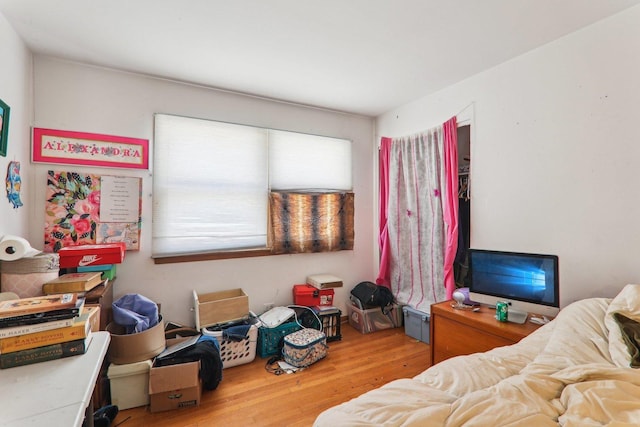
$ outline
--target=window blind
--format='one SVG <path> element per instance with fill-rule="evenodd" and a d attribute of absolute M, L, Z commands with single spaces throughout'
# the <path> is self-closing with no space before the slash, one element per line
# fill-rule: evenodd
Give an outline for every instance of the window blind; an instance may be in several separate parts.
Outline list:
<path fill-rule="evenodd" d="M 270 231 L 269 210 L 269 193 L 270 189 L 293 190 L 351 191 L 352 187 L 351 156 L 351 144 L 348 140 L 199 119 L 162 114 L 155 114 L 153 198 L 153 256 L 158 257 L 268 248 Z"/>
<path fill-rule="evenodd" d="M 267 227 L 268 181 L 267 162 L 268 136 L 266 130 L 252 127 L 176 116 L 157 114 L 155 119 L 153 200 L 153 255 L 172 255 L 244 248 L 265 247 L 267 243 Z"/>

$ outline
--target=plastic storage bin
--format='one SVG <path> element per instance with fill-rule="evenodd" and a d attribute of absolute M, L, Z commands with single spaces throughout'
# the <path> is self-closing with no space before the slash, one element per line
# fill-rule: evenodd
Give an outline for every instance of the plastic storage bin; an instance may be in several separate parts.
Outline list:
<path fill-rule="evenodd" d="M 268 357 L 278 355 L 280 354 L 282 339 L 286 336 L 303 328 L 295 321 L 281 324 L 277 327 L 273 328 L 260 327 L 258 331 L 258 348 L 257 352 L 260 357 Z"/>
<path fill-rule="evenodd" d="M 294 304 L 304 306 L 330 306 L 333 304 L 334 294 L 335 293 L 333 289 L 320 289 L 308 284 L 296 284 L 293 288 L 293 296 Z"/>
<path fill-rule="evenodd" d="M 206 328 L 202 328 L 202 334 L 215 337 L 218 341 L 220 345 L 220 354 L 223 365 L 223 369 L 252 362 L 255 358 L 256 352 L 256 347 L 258 339 L 258 327 L 255 325 L 251 325 L 247 334 L 241 341 L 235 341 L 224 338 L 224 332 L 221 330 L 213 330 Z"/>
<path fill-rule="evenodd" d="M 430 315 L 426 313 L 413 308 L 409 306 L 403 306 L 405 334 L 425 343 L 429 344 L 429 337 L 430 329 L 429 327 Z"/>
<path fill-rule="evenodd" d="M 388 314 L 384 314 L 380 308 L 374 308 L 362 310 L 352 305 L 347 305 L 348 320 L 350 325 L 359 331 L 364 334 L 370 333 L 381 330 L 399 327 L 402 326 L 402 311 L 399 305 L 395 304 Z"/>
<path fill-rule="evenodd" d="M 111 363 L 107 371 L 107 376 L 110 382 L 111 396 L 111 401 L 113 405 L 117 405 L 120 410 L 142 406 L 146 406 L 149 402 L 149 394 L 148 390 L 149 382 L 149 374 L 152 364 L 151 359 L 138 362 L 119 365 Z"/>

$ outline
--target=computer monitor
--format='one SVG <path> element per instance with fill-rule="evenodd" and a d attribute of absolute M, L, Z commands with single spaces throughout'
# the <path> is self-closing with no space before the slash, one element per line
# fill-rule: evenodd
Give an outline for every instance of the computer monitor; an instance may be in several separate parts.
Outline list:
<path fill-rule="evenodd" d="M 554 255 L 549 255 L 477 249 L 469 249 L 469 298 L 473 301 L 492 306 L 498 301 L 506 301 L 509 305 L 509 310 L 531 313 L 548 316 L 556 316 L 560 309 L 559 300 L 559 288 L 558 257 Z"/>

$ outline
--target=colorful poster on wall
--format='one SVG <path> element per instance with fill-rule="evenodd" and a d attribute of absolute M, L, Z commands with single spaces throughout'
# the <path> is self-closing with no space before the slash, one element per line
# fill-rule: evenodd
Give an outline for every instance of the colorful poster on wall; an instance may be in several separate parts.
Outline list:
<path fill-rule="evenodd" d="M 45 252 L 56 252 L 63 247 L 124 241 L 128 250 L 139 250 L 140 221 L 141 213 L 141 178 L 104 176 L 65 171 L 60 172 L 48 170 L 45 210 Z"/>

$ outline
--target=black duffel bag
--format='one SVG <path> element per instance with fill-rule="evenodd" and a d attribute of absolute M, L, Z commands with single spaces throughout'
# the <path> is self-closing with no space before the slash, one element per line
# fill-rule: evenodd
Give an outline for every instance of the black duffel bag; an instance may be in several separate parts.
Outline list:
<path fill-rule="evenodd" d="M 390 289 L 385 286 L 375 284 L 371 282 L 365 281 L 357 284 L 351 291 L 351 295 L 360 301 L 364 309 L 380 307 L 386 315 L 393 307 L 396 301 L 394 296 Z"/>

